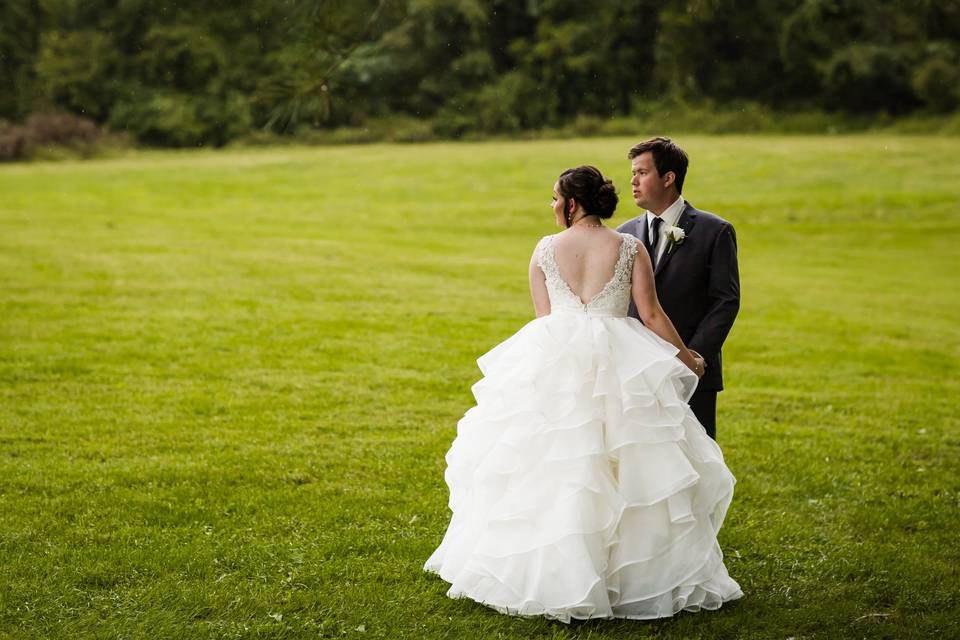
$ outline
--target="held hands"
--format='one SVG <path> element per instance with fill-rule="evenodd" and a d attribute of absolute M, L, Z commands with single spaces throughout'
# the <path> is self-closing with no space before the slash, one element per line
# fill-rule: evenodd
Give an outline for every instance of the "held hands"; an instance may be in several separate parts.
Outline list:
<path fill-rule="evenodd" d="M 697 352 L 691 349 L 687 349 L 694 358 L 694 366 L 692 369 L 699 379 L 704 375 L 706 367 L 706 363 L 704 358 Z"/>

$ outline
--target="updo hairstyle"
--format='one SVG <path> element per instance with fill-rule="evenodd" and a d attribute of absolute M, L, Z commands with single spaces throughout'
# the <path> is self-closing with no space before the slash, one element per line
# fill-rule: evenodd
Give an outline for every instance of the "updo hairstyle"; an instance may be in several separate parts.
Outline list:
<path fill-rule="evenodd" d="M 595 215 L 602 219 L 607 219 L 613 216 L 618 203 L 618 198 L 615 187 L 610 179 L 605 178 L 596 167 L 588 165 L 577 167 L 563 171 L 558 180 L 558 192 L 564 201 L 565 223 L 568 228 L 571 224 L 570 216 L 567 210 L 567 200 L 573 198 L 588 215 Z"/>

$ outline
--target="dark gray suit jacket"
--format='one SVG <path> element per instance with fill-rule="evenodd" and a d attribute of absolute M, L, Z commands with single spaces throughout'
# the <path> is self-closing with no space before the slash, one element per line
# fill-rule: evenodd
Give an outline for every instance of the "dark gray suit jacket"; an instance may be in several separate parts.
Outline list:
<path fill-rule="evenodd" d="M 698 386 L 698 391 L 720 391 L 723 387 L 721 349 L 738 313 L 740 302 L 740 294 L 736 238 L 733 225 L 714 214 L 698 210 L 685 200 L 684 208 L 676 224 L 686 232 L 685 240 L 663 255 L 655 271 L 656 290 L 661 305 L 687 346 L 701 354 L 706 359 L 707 369 Z M 633 235 L 646 245 L 647 227 L 643 215 L 622 224 L 617 230 Z M 635 305 L 631 302 L 629 315 L 639 319 Z"/>

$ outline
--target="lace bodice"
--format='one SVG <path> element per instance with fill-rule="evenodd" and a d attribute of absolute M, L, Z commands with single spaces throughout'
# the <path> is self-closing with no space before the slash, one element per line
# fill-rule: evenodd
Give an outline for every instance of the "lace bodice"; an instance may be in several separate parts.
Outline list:
<path fill-rule="evenodd" d="M 633 261 L 637 251 L 637 239 L 631 235 L 621 233 L 622 241 L 612 277 L 596 295 L 585 303 L 575 294 L 561 276 L 553 242 L 555 236 L 546 236 L 539 243 L 536 250 L 538 267 L 544 272 L 552 312 L 563 311 L 572 311 L 597 316 L 611 316 L 622 317 L 627 316 L 631 295 Z"/>

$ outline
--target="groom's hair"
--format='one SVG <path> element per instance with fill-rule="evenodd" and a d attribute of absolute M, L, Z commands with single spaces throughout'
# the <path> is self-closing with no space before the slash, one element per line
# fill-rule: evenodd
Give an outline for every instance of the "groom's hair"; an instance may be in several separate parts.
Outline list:
<path fill-rule="evenodd" d="M 682 193 L 682 189 L 689 162 L 687 154 L 675 143 L 670 138 L 662 137 L 656 137 L 633 146 L 628 153 L 628 159 L 632 160 L 646 152 L 650 152 L 659 175 L 663 175 L 668 172 L 673 172 L 675 176 L 675 184 L 678 194 Z"/>

